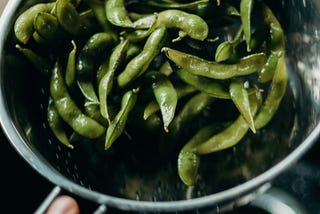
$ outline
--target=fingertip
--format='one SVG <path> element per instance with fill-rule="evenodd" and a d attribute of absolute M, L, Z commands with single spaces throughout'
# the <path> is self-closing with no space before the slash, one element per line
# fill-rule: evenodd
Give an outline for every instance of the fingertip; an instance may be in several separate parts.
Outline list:
<path fill-rule="evenodd" d="M 72 197 L 65 195 L 61 195 L 63 196 L 58 196 L 49 207 L 46 213 L 47 214 L 80 214 L 80 211 L 79 206 L 75 199 L 72 198 Z"/>

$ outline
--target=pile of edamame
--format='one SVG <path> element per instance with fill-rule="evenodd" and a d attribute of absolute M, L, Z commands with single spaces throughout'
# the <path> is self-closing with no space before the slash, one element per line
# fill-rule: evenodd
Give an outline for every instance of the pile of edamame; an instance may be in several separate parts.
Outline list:
<path fill-rule="evenodd" d="M 139 127 L 141 136 L 154 136 L 150 142 L 159 149 L 159 156 L 176 155 L 179 176 L 184 183 L 189 186 L 195 185 L 199 176 L 198 170 L 202 156 L 233 147 L 249 132 L 256 133 L 268 124 L 275 114 L 285 94 L 287 82 L 287 75 L 285 59 L 285 37 L 282 27 L 270 7 L 260 0 L 229 1 L 225 0 L 135 0 L 131 1 L 117 0 L 56 0 L 43 2 L 35 1 L 22 8 L 14 26 L 14 33 L 17 40 L 16 48 L 25 56 L 47 83 L 49 92 L 47 114 L 48 124 L 56 138 L 63 144 L 71 149 L 76 147 L 76 141 L 86 140 L 93 144 L 102 141 L 106 151 L 112 150 L 114 144 L 136 143 L 138 148 L 139 142 L 132 137 L 134 128 Z M 215 116 L 230 114 L 230 108 L 235 116 L 225 120 L 214 120 Z M 225 104 L 227 107 L 214 108 L 217 102 Z"/>

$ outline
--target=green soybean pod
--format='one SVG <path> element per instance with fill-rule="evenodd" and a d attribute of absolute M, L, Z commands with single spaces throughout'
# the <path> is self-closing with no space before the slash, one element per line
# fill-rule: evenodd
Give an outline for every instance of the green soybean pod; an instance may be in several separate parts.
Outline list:
<path fill-rule="evenodd" d="M 72 149 L 74 148 L 72 144 L 70 142 L 67 136 L 64 125 L 64 121 L 61 118 L 58 111 L 57 110 L 54 105 L 54 103 L 51 97 L 49 97 L 49 101 L 47 111 L 47 119 L 49 126 L 53 133 L 56 138 L 63 144 L 68 147 Z"/>
<path fill-rule="evenodd" d="M 240 3 L 240 13 L 241 21 L 243 28 L 245 38 L 247 46 L 247 51 L 250 52 L 251 50 L 250 41 L 251 43 L 251 15 L 254 5 L 254 0 L 241 0 Z"/>
<path fill-rule="evenodd" d="M 40 34 L 36 31 L 35 30 L 32 36 L 33 40 L 38 44 L 43 45 L 45 45 L 49 43 L 48 40 L 47 40 L 40 35 L 38 35 Z"/>
<path fill-rule="evenodd" d="M 208 95 L 216 98 L 225 99 L 230 99 L 230 95 L 228 90 L 225 85 L 212 79 L 195 75 L 189 72 L 184 69 L 180 69 L 176 71 L 176 72 L 178 76 L 181 80 L 197 89 L 202 92 L 207 94 Z"/>
<path fill-rule="evenodd" d="M 249 127 L 247 123 L 244 119 L 242 115 L 240 115 L 233 123 L 220 132 L 212 136 L 207 140 L 203 142 L 196 146 L 193 150 L 196 154 L 201 155 L 207 154 L 215 152 L 229 148 L 235 145 L 245 136 L 249 129 Z M 250 101 L 252 114 L 255 115 L 259 108 L 261 104 L 261 95 L 259 91 L 257 89 L 256 93 L 252 93 L 250 96 Z"/>
<path fill-rule="evenodd" d="M 273 117 L 279 107 L 280 104 L 286 91 L 287 81 L 288 78 L 286 68 L 286 64 L 284 56 L 283 56 L 279 59 L 274 76 L 270 85 L 269 88 L 267 96 L 259 111 L 254 120 L 255 125 L 256 129 L 260 129 L 269 123 L 269 122 Z"/>
<path fill-rule="evenodd" d="M 276 52 L 281 51 L 285 51 L 285 39 L 284 32 L 281 25 L 272 11 L 266 4 L 262 3 L 262 11 L 263 19 L 264 23 L 268 26 L 270 35 L 269 34 L 269 39 L 267 40 L 268 44 L 267 44 L 269 49 L 272 51 Z"/>
<path fill-rule="evenodd" d="M 98 122 L 102 125 L 106 127 L 107 127 L 108 123 L 108 121 L 101 115 L 100 111 L 100 107 L 98 105 L 94 105 L 90 104 L 88 105 L 84 105 L 84 113 L 90 117 L 91 118 Z M 88 103 L 86 100 L 85 103 Z"/>
<path fill-rule="evenodd" d="M 131 20 L 135 22 L 136 21 L 142 18 L 144 18 L 150 16 L 150 14 L 146 14 L 134 12 L 129 12 L 128 14 Z"/>
<path fill-rule="evenodd" d="M 255 52 L 259 50 L 259 48 L 261 48 L 263 43 L 265 42 L 268 34 L 267 27 L 265 25 L 261 25 L 263 26 L 260 26 L 252 33 L 250 41 L 250 47 L 252 52 Z"/>
<path fill-rule="evenodd" d="M 96 58 L 99 58 L 107 49 L 114 42 L 113 37 L 109 34 L 104 32 L 100 32 L 91 36 L 80 52 L 79 56 L 77 60 L 76 68 L 77 74 L 77 82 L 80 89 L 85 98 L 91 102 L 99 105 L 98 95 L 97 97 L 95 90 L 93 83 L 93 79 L 96 63 Z"/>
<path fill-rule="evenodd" d="M 257 71 L 262 68 L 266 61 L 266 57 L 264 53 L 257 53 L 246 56 L 240 59 L 238 62 L 231 64 L 218 63 L 213 61 L 209 61 L 199 57 L 166 47 L 162 49 L 165 53 L 169 59 L 182 68 L 194 74 L 214 79 L 228 79 L 234 77 L 248 75 L 253 73 Z"/>
<path fill-rule="evenodd" d="M 60 67 L 57 62 L 52 71 L 50 83 L 50 94 L 54 102 L 54 104 L 61 117 L 75 132 L 84 137 L 91 139 L 95 139 L 101 137 L 105 132 L 105 128 L 97 122 L 84 114 L 81 111 L 74 102 L 69 94 L 60 70 Z"/>
<path fill-rule="evenodd" d="M 15 22 L 14 27 L 14 31 L 16 38 L 22 43 L 26 45 L 32 36 L 34 31 L 34 19 L 36 15 L 40 12 L 47 12 L 49 13 L 54 7 L 55 3 L 40 3 L 32 6 L 26 10 L 21 14 L 19 16 Z"/>
<path fill-rule="evenodd" d="M 156 100 L 151 100 L 144 109 L 143 117 L 146 121 L 149 117 L 155 113 L 160 110 L 160 107 Z M 178 98 L 178 100 L 185 96 L 186 96 L 192 93 L 196 92 L 196 89 L 193 87 L 189 85 L 184 85 L 180 86 L 176 86 L 175 88 Z"/>
<path fill-rule="evenodd" d="M 285 94 L 287 85 L 288 77 L 286 66 L 285 55 L 285 38 L 283 30 L 279 22 L 271 10 L 268 6 L 262 3 L 262 11 L 264 19 L 264 23 L 269 27 L 268 43 L 267 45 L 269 49 L 279 57 L 270 86 L 268 92 L 267 96 L 264 102 L 255 119 L 255 125 L 257 129 L 260 129 L 269 123 L 269 122 L 273 117 L 277 110 Z"/>
<path fill-rule="evenodd" d="M 109 22 L 116 26 L 127 28 L 132 28 L 134 27 L 133 23 L 130 18 L 125 6 L 124 0 L 107 0 L 105 5 L 106 13 L 107 18 Z"/>
<path fill-rule="evenodd" d="M 109 68 L 109 63 L 110 55 L 108 55 L 106 59 L 106 61 L 105 59 L 99 67 L 96 74 L 96 82 L 99 83 L 100 83 L 103 77 L 107 72 Z"/>
<path fill-rule="evenodd" d="M 146 120 L 152 115 L 160 110 L 160 107 L 156 100 L 151 100 L 153 101 L 150 101 L 147 105 L 144 110 L 143 117 L 144 120 Z"/>
<path fill-rule="evenodd" d="M 70 1 L 71 0 L 56 0 L 55 13 L 56 16 L 58 21 L 63 29 L 67 32 L 73 35 L 77 35 L 80 31 L 80 16 L 75 7 Z"/>
<path fill-rule="evenodd" d="M 245 84 L 243 79 L 236 78 L 236 79 L 231 80 L 229 87 L 230 96 L 233 102 L 248 125 L 254 134 L 255 132 L 256 134 L 255 124 L 254 126 L 254 121 L 250 105 L 249 97 L 248 92 L 244 85 Z"/>
<path fill-rule="evenodd" d="M 169 127 L 170 132 L 162 139 L 159 145 L 159 149 L 162 154 L 166 155 L 171 153 L 180 141 L 183 134 L 184 130 L 188 129 L 198 116 L 202 114 L 205 109 L 213 103 L 217 99 L 211 97 L 204 93 L 200 93 L 193 95 L 176 115 Z"/>
<path fill-rule="evenodd" d="M 129 116 L 126 126 L 130 127 L 130 132 L 135 131 L 133 132 L 137 132 L 138 136 L 140 132 L 142 130 L 149 136 L 158 135 L 159 133 L 163 128 L 163 124 L 161 116 L 162 115 L 154 114 L 151 115 L 146 119 L 143 118 L 143 113 L 144 107 L 145 106 L 137 104 L 132 111 Z M 142 94 L 144 93 L 142 92 L 138 92 Z M 145 137 L 144 135 L 140 137 Z"/>
<path fill-rule="evenodd" d="M 128 48 L 126 52 L 125 59 L 126 62 L 128 62 L 133 58 L 138 55 L 142 51 L 143 47 L 140 47 L 140 45 L 133 43 L 130 42 Z"/>
<path fill-rule="evenodd" d="M 194 14 L 188 13 L 180 10 L 170 9 L 171 10 L 166 10 L 162 11 L 157 14 L 158 17 L 155 26 L 164 26 L 168 28 L 176 28 L 180 29 L 189 35 L 191 38 L 202 41 L 206 39 L 208 35 L 209 31 L 207 23 L 199 16 Z"/>
<path fill-rule="evenodd" d="M 99 81 L 98 91 L 100 103 L 100 107 L 101 115 L 109 121 L 109 124 L 111 121 L 110 116 L 108 110 L 108 96 L 112 90 L 114 78 L 114 75 L 121 62 L 122 62 L 126 53 L 127 47 L 128 49 L 129 41 L 127 40 L 122 40 L 114 49 L 110 57 L 106 71 L 106 72 L 103 76 L 100 82 Z"/>
<path fill-rule="evenodd" d="M 85 1 L 89 6 L 94 13 L 97 20 L 102 28 L 103 28 L 104 32 L 108 32 L 113 38 L 116 42 L 118 40 L 118 36 L 117 34 L 110 24 L 107 19 L 105 6 L 105 2 L 88 0 L 85 0 Z"/>
<path fill-rule="evenodd" d="M 213 123 L 208 125 L 201 128 L 197 132 L 183 147 L 180 151 L 179 153 L 177 162 L 178 174 L 180 178 L 183 182 L 185 184 L 188 186 L 194 186 L 196 183 L 198 176 L 198 170 L 200 163 L 200 156 L 193 151 L 196 146 L 203 142 L 207 140 L 215 133 L 220 129 L 221 129 L 221 124 L 219 124 Z"/>
<path fill-rule="evenodd" d="M 153 31 L 152 33 L 148 38 L 144 46 L 143 51 L 131 60 L 127 65 L 124 70 L 118 75 L 117 80 L 118 85 L 121 89 L 127 86 L 134 80 L 143 74 L 148 68 L 153 59 L 159 54 L 164 42 L 166 38 L 166 32 L 167 32 L 165 27 L 160 27 Z"/>
<path fill-rule="evenodd" d="M 79 14 L 80 18 L 80 27 L 79 36 L 84 36 L 82 37 L 86 38 L 90 36 L 95 33 L 97 33 L 97 29 L 100 29 L 100 26 L 98 22 L 97 21 L 94 11 L 92 9 L 88 9 L 83 11 L 82 10 Z"/>
<path fill-rule="evenodd" d="M 65 35 L 65 34 L 61 28 L 59 23 L 56 17 L 53 15 L 49 13 L 44 12 L 40 12 L 35 16 L 34 23 L 34 28 L 37 33 L 46 40 L 53 41 L 55 40 L 56 41 L 66 36 Z"/>
<path fill-rule="evenodd" d="M 170 64 L 169 60 L 168 60 L 164 62 L 159 69 L 159 72 L 165 74 L 163 75 L 170 76 L 173 72 L 173 70 Z"/>
<path fill-rule="evenodd" d="M 233 40 L 231 41 L 226 41 L 221 43 L 217 48 L 215 55 L 215 61 L 218 62 L 224 62 L 222 61 L 232 60 L 232 57 L 234 57 L 236 51 L 236 47 L 238 46 L 241 41 L 243 33 L 243 28 L 241 25 Z"/>
<path fill-rule="evenodd" d="M 231 16 L 235 16 L 239 17 L 241 15 L 240 14 L 237 8 L 234 6 L 230 4 L 225 2 L 222 4 L 216 5 L 209 1 L 210 2 L 200 4 L 195 8 L 188 9 L 192 12 L 192 13 L 197 14 L 202 17 L 209 18 L 209 19 L 214 18 L 219 18 L 223 20 L 224 17 Z"/>
<path fill-rule="evenodd" d="M 136 102 L 137 96 L 137 92 L 133 90 L 130 90 L 125 93 L 122 98 L 120 111 L 117 113 L 115 117 L 110 124 L 108 128 L 106 133 L 105 144 L 105 150 L 109 149 L 116 140 L 123 132 L 124 131 L 127 120 L 129 113 L 133 108 Z"/>
<path fill-rule="evenodd" d="M 177 104 L 178 100 L 178 96 L 176 91 L 170 80 L 163 74 L 157 71 L 151 71 L 146 74 L 147 78 L 152 79 L 152 87 L 154 94 L 155 97 L 160 108 L 161 113 L 164 127 L 165 132 L 169 132 L 168 127 L 174 117 Z"/>
<path fill-rule="evenodd" d="M 151 28 L 149 30 L 145 29 L 137 29 L 133 31 L 126 31 L 122 32 L 122 34 L 121 35 L 125 37 L 127 39 L 132 42 L 139 42 L 143 40 L 149 36 L 151 32 L 150 30 Z"/>
<path fill-rule="evenodd" d="M 134 21 L 133 24 L 135 29 L 147 29 L 152 27 L 155 23 L 157 19 L 157 16 L 154 14 L 149 14 L 151 15 L 146 15 Z"/>
<path fill-rule="evenodd" d="M 32 50 L 28 48 L 24 48 L 17 44 L 16 47 L 31 63 L 37 71 L 45 76 L 47 76 L 50 72 L 50 65 L 49 61 L 44 58 Z"/>
<path fill-rule="evenodd" d="M 263 67 L 259 73 L 258 80 L 259 82 L 264 83 L 265 83 L 272 80 L 275 71 L 280 57 L 282 57 L 278 55 L 284 54 L 281 52 L 272 52 L 274 53 L 270 53 L 270 54 L 265 65 Z"/>
<path fill-rule="evenodd" d="M 217 47 L 217 49 L 215 53 L 215 61 L 218 62 L 222 62 L 227 60 L 230 59 L 230 58 L 234 52 L 234 48 L 230 41 L 226 41 L 222 43 Z"/>
<path fill-rule="evenodd" d="M 209 2 L 209 0 L 198 0 L 196 1 L 184 3 L 178 3 L 173 1 L 171 2 L 163 2 L 151 1 L 147 1 L 147 4 L 151 6 L 160 7 L 158 8 L 175 9 L 185 9 L 196 8 L 200 5 Z"/>
<path fill-rule="evenodd" d="M 71 42 L 71 43 L 73 47 L 68 56 L 68 59 L 66 69 L 65 78 L 66 84 L 69 88 L 74 86 L 75 82 L 76 65 L 76 61 L 77 47 L 73 39 Z"/>

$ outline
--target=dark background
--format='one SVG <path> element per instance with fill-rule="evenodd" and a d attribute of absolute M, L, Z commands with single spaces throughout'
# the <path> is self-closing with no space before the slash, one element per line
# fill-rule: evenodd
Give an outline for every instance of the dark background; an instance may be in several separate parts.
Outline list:
<path fill-rule="evenodd" d="M 0 200 L 0 213 L 8 213 L 12 214 L 19 213 L 33 213 L 43 201 L 54 187 L 54 185 L 49 182 L 37 172 L 26 162 L 23 159 L 15 150 L 7 140 L 2 132 L 0 130 L 0 167 L 1 171 L 0 176 L 0 195 L 2 196 Z M 99 206 L 97 205 L 86 201 L 74 195 L 71 195 L 79 202 L 82 213 L 92 213 Z"/>

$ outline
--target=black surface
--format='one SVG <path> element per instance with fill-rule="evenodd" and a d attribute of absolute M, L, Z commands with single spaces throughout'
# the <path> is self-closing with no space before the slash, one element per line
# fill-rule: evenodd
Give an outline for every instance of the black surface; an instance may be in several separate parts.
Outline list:
<path fill-rule="evenodd" d="M 0 167 L 1 171 L 0 180 L 1 186 L 0 191 L 1 195 L 0 204 L 0 213 L 9 213 L 7 214 L 23 213 L 27 214 L 35 211 L 54 187 L 54 185 L 49 182 L 37 172 L 28 164 L 20 156 L 8 142 L 5 138 L 2 132 L 0 132 Z M 76 198 L 76 200 L 80 202 L 81 213 L 92 213 L 96 209 L 97 205 L 83 200 L 77 196 L 71 195 Z"/>
<path fill-rule="evenodd" d="M 5 141 L 1 133 L 0 152 L 1 150 L 0 160 L 1 176 L 0 181 L 2 186 L 0 191 L 2 196 L 1 203 L 1 212 L 6 213 L 21 213 L 22 210 L 25 213 L 31 213 L 35 210 L 37 206 L 46 195 L 50 191 L 52 187 L 48 182 L 31 168 L 16 152 L 7 141 Z"/>

